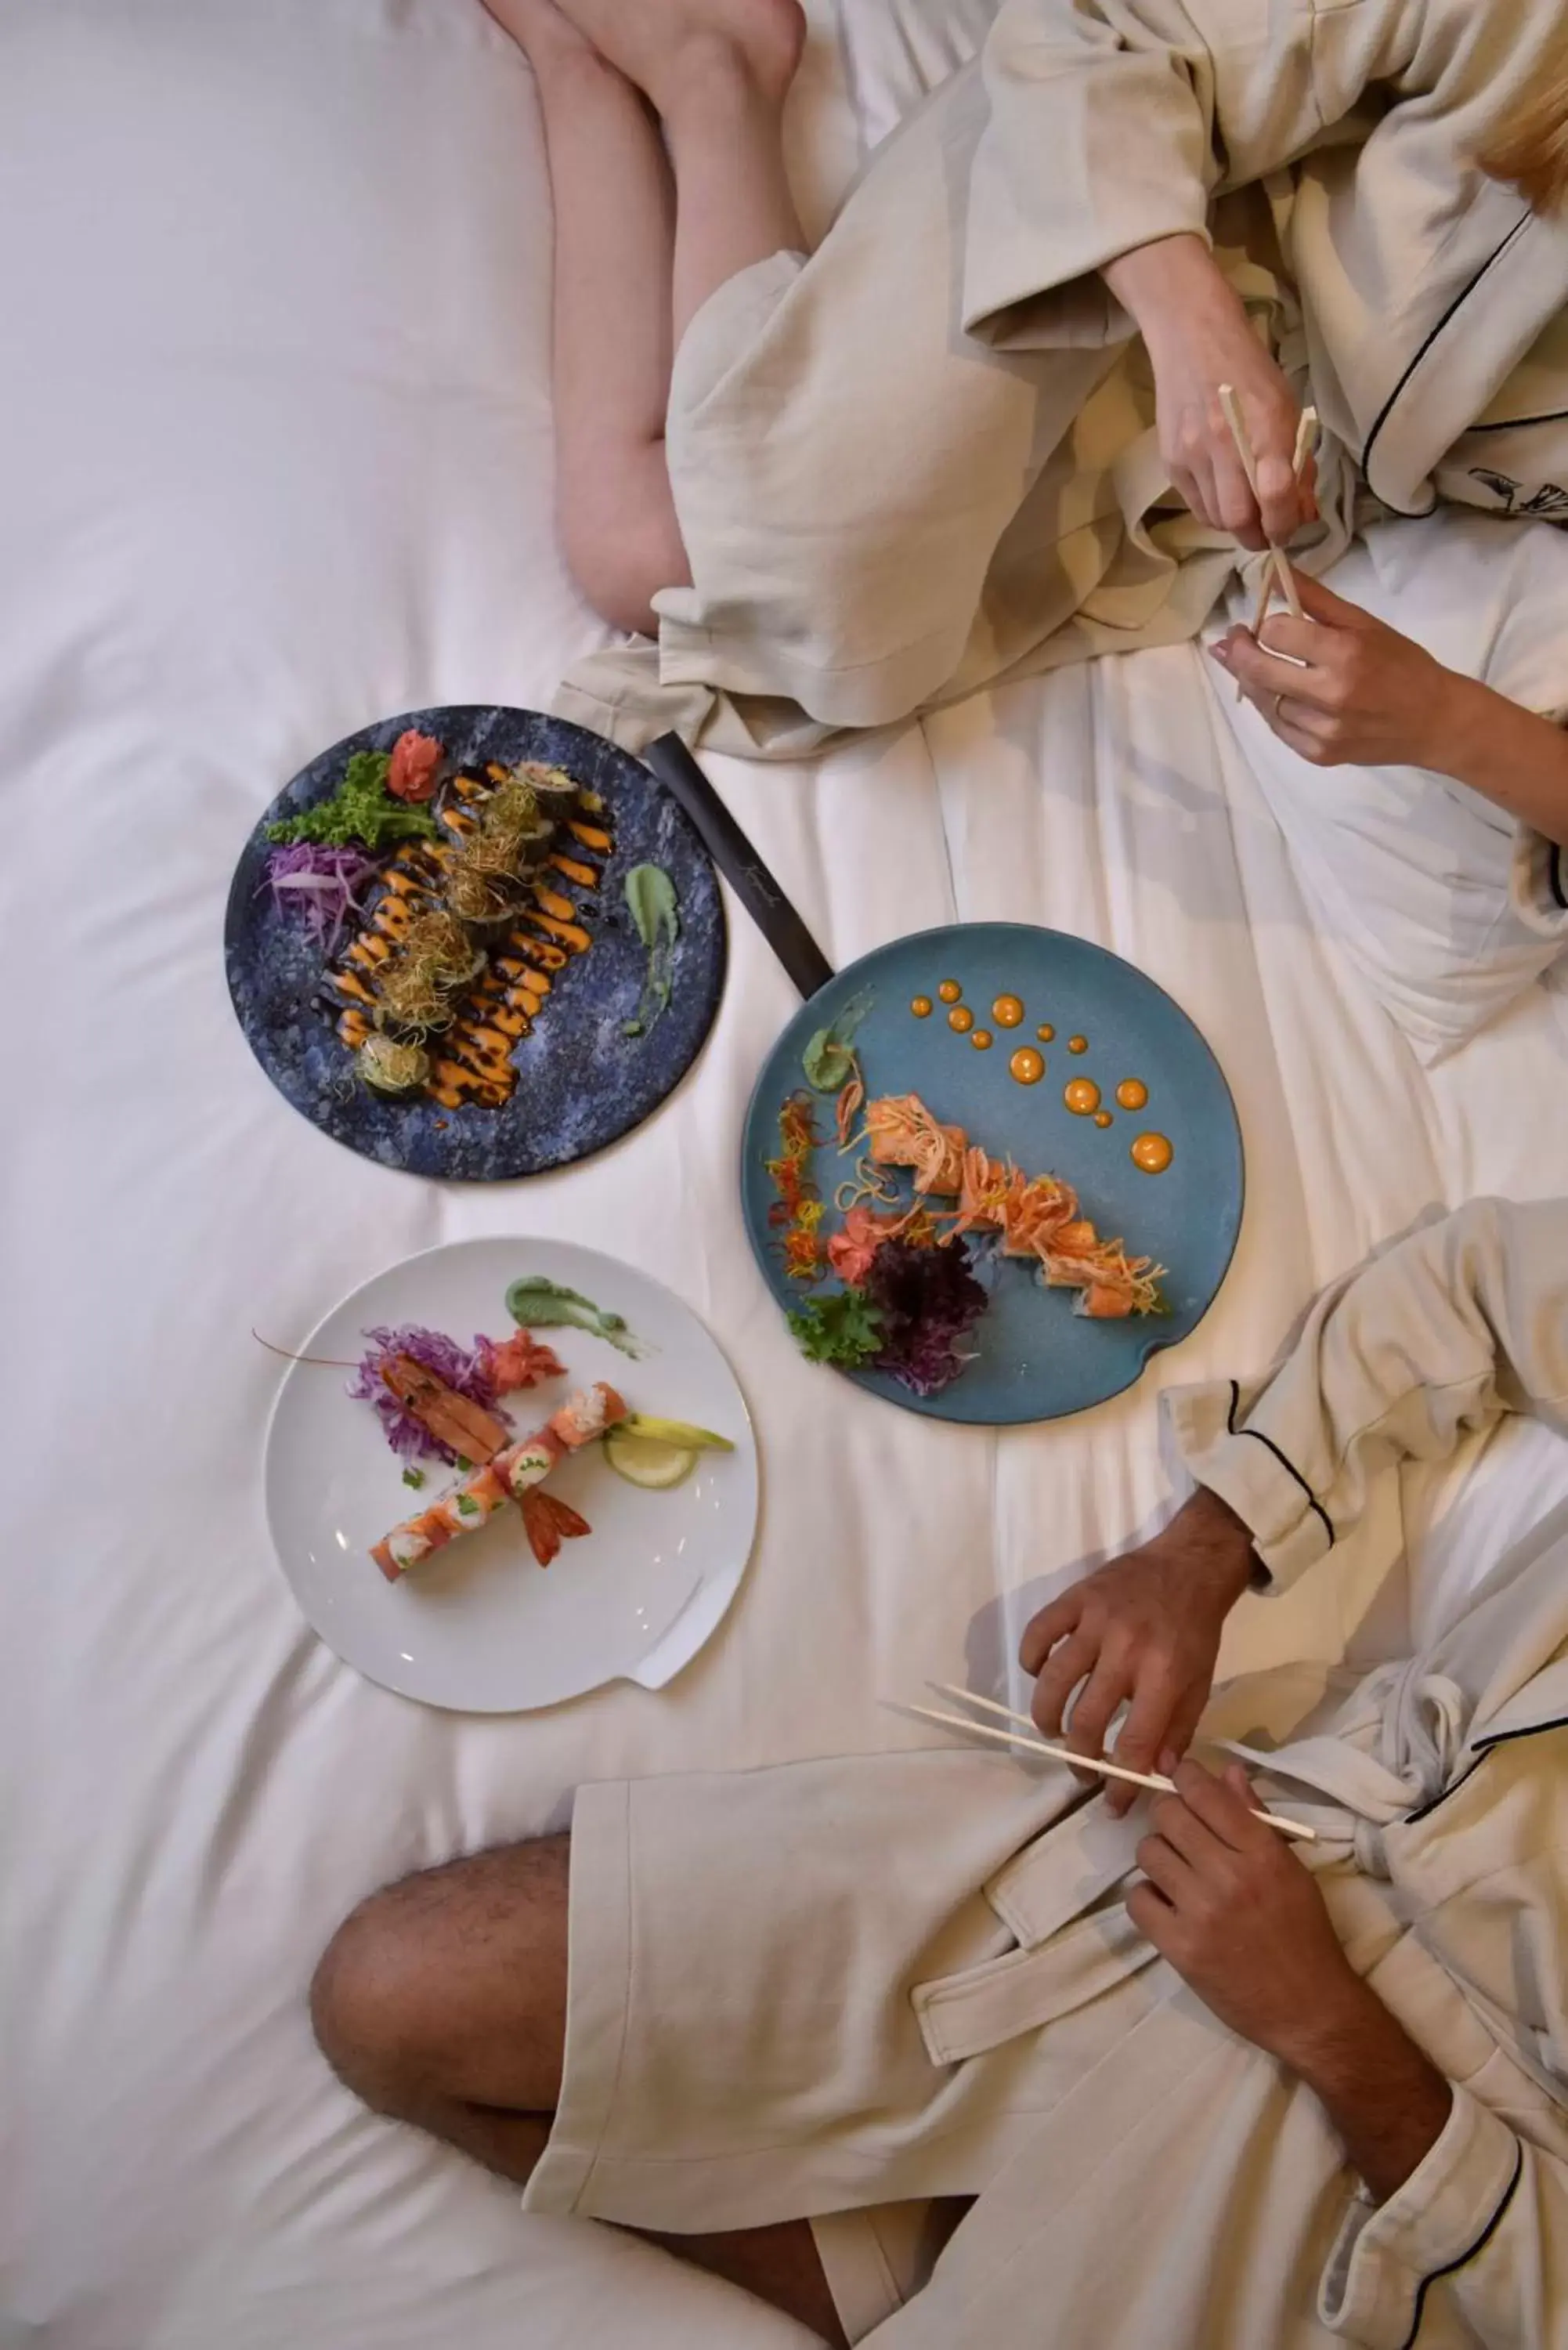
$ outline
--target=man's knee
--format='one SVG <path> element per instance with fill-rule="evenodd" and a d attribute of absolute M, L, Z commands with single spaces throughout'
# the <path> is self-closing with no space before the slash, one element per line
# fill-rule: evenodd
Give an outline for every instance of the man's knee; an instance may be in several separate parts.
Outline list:
<path fill-rule="evenodd" d="M 400 1913 L 394 1887 L 369 1897 L 338 1928 L 318 1962 L 310 1987 L 310 2014 L 318 2046 L 338 2077 L 374 2109 L 396 2113 L 406 2108 L 431 2064 L 431 1960 Z"/>
<path fill-rule="evenodd" d="M 422 2118 L 437 2102 L 476 2095 L 474 2056 L 499 2038 L 520 2052 L 563 2036 L 568 1846 L 562 1836 L 486 1852 L 415 1874 L 368 1898 L 340 1925 L 317 1966 L 310 1990 L 310 2013 L 318 2046 L 339 2078 L 376 2111 Z M 495 2102 L 532 2104 L 533 2099 L 502 2096 Z"/>

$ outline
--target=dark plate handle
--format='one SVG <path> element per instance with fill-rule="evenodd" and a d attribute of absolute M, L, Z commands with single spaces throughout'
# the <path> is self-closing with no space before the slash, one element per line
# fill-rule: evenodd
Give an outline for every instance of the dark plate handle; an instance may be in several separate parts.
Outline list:
<path fill-rule="evenodd" d="M 803 998 L 810 998 L 834 976 L 833 969 L 803 920 L 678 733 L 669 733 L 650 743 L 640 754 L 645 764 L 671 795 L 691 822 L 720 871 L 728 879 Z"/>

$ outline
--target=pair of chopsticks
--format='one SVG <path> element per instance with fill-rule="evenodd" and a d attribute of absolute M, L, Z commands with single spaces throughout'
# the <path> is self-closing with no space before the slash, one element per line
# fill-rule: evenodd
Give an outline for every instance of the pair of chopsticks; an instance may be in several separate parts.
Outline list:
<path fill-rule="evenodd" d="M 1104 1759 L 1079 1754 L 1041 1738 L 1031 1719 L 987 1698 L 952 1685 L 931 1682 L 927 1685 L 937 1694 L 995 1716 L 1019 1727 L 1002 1731 L 963 1716 L 910 1704 L 891 1709 L 966 1732 L 971 1736 L 989 1739 L 1064 1762 L 1074 1768 L 1097 1773 L 1107 1778 L 1158 1792 L 1175 1793 L 1175 1783 L 1164 1774 L 1141 1773 Z M 1285 1836 L 1306 1842 L 1316 1842 L 1315 1829 L 1283 1816 L 1260 1810 L 1255 1815 Z"/>
<path fill-rule="evenodd" d="M 1267 615 L 1276 583 L 1293 619 L 1305 619 L 1289 558 L 1276 544 L 1270 540 L 1251 633 L 1256 639 Z M 1218 397 L 1254 498 L 1259 496 L 1256 460 L 1244 419 L 1233 386 L 1225 383 L 1218 388 Z M 1316 409 L 1309 405 L 1302 411 L 1293 460 L 1293 473 L 1299 483 L 1316 441 L 1318 422 Z M 1243 690 L 1238 682 L 1237 701 L 1243 699 Z M 1275 658 L 1293 660 L 1282 654 Z"/>

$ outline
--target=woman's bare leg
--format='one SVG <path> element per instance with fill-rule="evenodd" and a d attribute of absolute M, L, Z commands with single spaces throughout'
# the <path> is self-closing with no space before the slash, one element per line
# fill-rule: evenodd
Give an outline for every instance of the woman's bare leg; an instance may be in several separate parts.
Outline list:
<path fill-rule="evenodd" d="M 535 71 L 545 121 L 556 216 L 555 380 L 559 521 L 566 558 L 593 607 L 616 626 L 654 633 L 653 593 L 691 578 L 665 468 L 663 442 L 671 351 L 695 311 L 720 285 L 756 261 L 805 244 L 784 167 L 781 117 L 805 32 L 795 0 L 484 0 L 525 50 Z M 661 116 L 669 157 L 648 109 Z"/>
<path fill-rule="evenodd" d="M 551 0 L 486 0 L 493 13 L 525 50 L 535 75 L 544 123 L 554 203 L 553 380 L 558 531 L 566 563 L 590 605 L 615 627 L 649 633 L 657 627 L 648 601 L 658 587 L 683 583 L 689 577 L 670 491 L 663 443 L 670 363 L 674 186 L 658 129 L 640 93 L 597 52 Z"/>
<path fill-rule="evenodd" d="M 804 249 L 805 240 L 784 169 L 782 132 L 783 106 L 798 66 L 806 27 L 799 0 L 559 0 L 565 14 L 603 56 L 645 93 L 664 124 L 678 191 L 672 295 L 675 341 L 709 295 L 743 268 L 777 252 Z"/>
<path fill-rule="evenodd" d="M 375 2110 L 416 2125 L 504 2178 L 525 2183 L 544 2150 L 562 2081 L 566 2012 L 569 1838 L 562 1835 L 490 1850 L 416 1874 L 370 1897 L 341 1925 L 319 1963 L 311 1988 L 311 2016 L 322 2052 L 344 2083 Z M 802 2220 L 710 2237 L 659 2237 L 669 2250 L 787 2312 L 836 2345 L 843 2340 L 809 2224 Z"/>

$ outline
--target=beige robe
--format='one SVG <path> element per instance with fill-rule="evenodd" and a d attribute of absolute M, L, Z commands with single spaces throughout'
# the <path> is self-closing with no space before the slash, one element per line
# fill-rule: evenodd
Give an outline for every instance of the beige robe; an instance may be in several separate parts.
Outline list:
<path fill-rule="evenodd" d="M 1496 111 L 1563 51 L 1562 0 L 1004 0 L 982 50 L 881 147 L 815 255 L 775 255 L 720 287 L 691 323 L 676 358 L 666 446 L 693 584 L 659 592 L 659 637 L 591 658 L 566 682 L 558 708 L 636 748 L 670 725 L 722 750 L 794 757 L 842 727 L 874 727 L 989 683 L 1071 660 L 1192 636 L 1235 572 L 1237 550 L 1179 507 L 1158 454 L 1148 361 L 1099 269 L 1130 248 L 1183 230 L 1206 236 L 1283 369 L 1323 414 L 1322 527 L 1301 550 L 1310 568 L 1331 562 L 1353 526 L 1359 476 L 1394 510 L 1424 512 L 1443 487 L 1493 507 L 1528 504 L 1528 485 L 1490 486 L 1471 463 L 1443 463 L 1524 362 L 1563 364 L 1544 331 L 1568 296 L 1568 224 L 1542 220 L 1468 160 Z"/>
<path fill-rule="evenodd" d="M 888 2350 L 1316 2350 L 1342 2339 L 1382 2350 L 1467 2344 L 1564 2350 L 1568 2329 L 1568 1506 L 1501 1559 L 1424 1653 L 1363 1677 L 1263 1673 L 1217 1693 L 1202 1737 L 1241 1742 L 1266 1802 L 1314 1823 L 1321 1841 L 1304 1848 L 1353 1963 L 1455 2086 L 1448 2126 L 1409 2181 L 1378 2209 L 1362 2193 L 1311 2093 L 1212 2017 L 1133 1929 L 1123 1900 L 1141 1822 L 1114 1823 L 1059 1770 L 957 1749 L 585 1788 L 574 1821 L 569 2004 L 562 2106 L 526 2203 L 676 2233 L 850 2211 L 917 2197 L 978 2196 L 922 2289 L 899 2308 L 883 2233 L 824 2230 L 824 2251 L 852 2328 Z M 1169 1409 L 1189 1467 L 1245 1517 L 1275 1586 L 1293 1582 L 1358 1522 L 1371 1481 L 1404 1457 L 1442 1458 L 1464 1431 L 1528 1406 L 1568 1430 L 1568 1205 L 1481 1202 L 1417 1230 L 1324 1295 L 1266 1379 L 1178 1391 Z"/>

